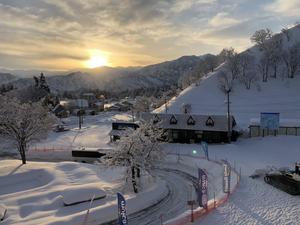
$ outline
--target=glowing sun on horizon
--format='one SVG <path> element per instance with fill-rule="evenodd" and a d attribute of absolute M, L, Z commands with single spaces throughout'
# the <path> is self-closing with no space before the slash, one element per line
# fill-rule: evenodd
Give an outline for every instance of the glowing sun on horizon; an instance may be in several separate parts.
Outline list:
<path fill-rule="evenodd" d="M 101 51 L 97 50 L 94 50 L 90 51 L 90 59 L 85 62 L 85 65 L 86 67 L 91 69 L 99 67 L 106 66 L 108 65 L 108 61 L 107 58 Z"/>

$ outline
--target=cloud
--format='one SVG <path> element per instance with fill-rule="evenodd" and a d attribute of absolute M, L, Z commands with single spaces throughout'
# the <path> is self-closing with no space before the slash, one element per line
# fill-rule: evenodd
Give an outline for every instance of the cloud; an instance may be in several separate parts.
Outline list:
<path fill-rule="evenodd" d="M 279 14 L 283 16 L 294 17 L 299 17 L 300 7 L 300 1 L 298 0 L 275 0 L 275 1 L 265 7 L 266 10 L 269 11 Z"/>
<path fill-rule="evenodd" d="M 235 25 L 241 22 L 242 21 L 233 18 L 229 16 L 229 14 L 225 12 L 220 12 L 222 13 L 219 13 L 215 16 L 209 21 L 209 24 L 214 27 L 226 27 Z"/>
<path fill-rule="evenodd" d="M 270 3 L 284 5 L 284 1 L 275 0 L 245 0 L 241 1 L 237 0 L 122 0 L 120 5 L 120 0 L 0 0 L 0 67 L 44 67 L 48 69 L 69 69 L 80 66 L 88 56 L 88 49 L 98 49 L 108 54 L 112 66 L 132 66 L 149 64 L 172 59 L 187 54 L 194 54 L 217 53 L 223 48 L 231 45 L 239 49 L 245 48 L 250 44 L 249 35 L 259 28 L 268 26 L 278 30 L 278 22 L 282 24 L 289 24 L 296 16 L 278 21 L 275 10 Z M 280 8 L 286 11 L 292 8 L 286 6 Z M 296 8 L 297 1 L 291 0 L 294 8 Z M 262 13 L 266 17 L 261 17 Z"/>

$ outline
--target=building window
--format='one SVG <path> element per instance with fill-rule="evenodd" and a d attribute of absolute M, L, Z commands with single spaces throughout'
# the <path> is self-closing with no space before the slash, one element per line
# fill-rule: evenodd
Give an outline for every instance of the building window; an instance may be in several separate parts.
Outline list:
<path fill-rule="evenodd" d="M 187 121 L 187 124 L 190 125 L 195 125 L 196 122 L 195 121 L 192 116 L 190 116 Z"/>
<path fill-rule="evenodd" d="M 178 131 L 172 131 L 172 138 L 174 139 L 178 139 Z"/>
<path fill-rule="evenodd" d="M 214 120 L 209 116 L 207 120 L 206 121 L 206 126 L 208 126 L 213 127 L 214 125 Z"/>
<path fill-rule="evenodd" d="M 177 120 L 173 114 L 172 117 L 170 119 L 170 124 L 177 124 Z"/>
<path fill-rule="evenodd" d="M 160 120 L 159 116 L 156 114 L 153 120 L 154 125 L 155 124 L 159 122 Z"/>

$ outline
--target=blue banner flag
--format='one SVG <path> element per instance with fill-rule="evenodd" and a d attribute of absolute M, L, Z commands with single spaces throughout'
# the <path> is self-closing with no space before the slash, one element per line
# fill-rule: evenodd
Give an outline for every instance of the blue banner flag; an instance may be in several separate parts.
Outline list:
<path fill-rule="evenodd" d="M 128 225 L 128 220 L 126 210 L 126 203 L 125 199 L 121 193 L 117 193 L 118 207 L 118 215 L 119 225 Z"/>
<path fill-rule="evenodd" d="M 207 175 L 205 171 L 199 168 L 198 169 L 198 198 L 199 206 L 204 208 L 207 209 L 208 197 L 208 179 Z"/>
<path fill-rule="evenodd" d="M 209 160 L 208 150 L 208 146 L 207 143 L 202 141 L 201 144 L 203 150 L 205 154 L 206 159 Z"/>

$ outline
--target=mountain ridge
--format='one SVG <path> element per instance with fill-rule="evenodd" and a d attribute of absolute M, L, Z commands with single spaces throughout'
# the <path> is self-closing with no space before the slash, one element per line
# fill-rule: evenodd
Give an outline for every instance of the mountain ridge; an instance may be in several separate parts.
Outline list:
<path fill-rule="evenodd" d="M 186 72 L 195 68 L 204 58 L 211 54 L 207 54 L 202 56 L 183 56 L 174 60 L 159 63 L 142 67 L 115 67 L 117 68 L 109 67 L 98 68 L 91 70 L 84 69 L 81 71 L 73 71 L 65 75 L 58 75 L 48 76 L 45 74 L 51 90 L 58 92 L 67 91 L 76 91 L 82 89 L 98 89 L 106 91 L 123 91 L 129 89 L 133 90 L 141 88 L 158 87 L 167 85 L 169 86 L 176 85 L 180 77 Z M 22 88 L 33 84 L 32 78 L 18 78 L 10 81 L 15 87 Z M 0 75 L 0 84 L 3 84 L 2 80 Z M 6 79 L 5 83 L 10 83 Z"/>

